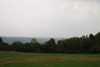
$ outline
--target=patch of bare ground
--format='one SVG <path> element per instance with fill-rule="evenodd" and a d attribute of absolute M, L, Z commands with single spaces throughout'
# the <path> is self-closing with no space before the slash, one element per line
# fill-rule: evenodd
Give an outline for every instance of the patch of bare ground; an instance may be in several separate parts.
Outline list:
<path fill-rule="evenodd" d="M 35 56 L 33 57 L 12 57 L 4 58 L 0 58 L 0 64 L 14 63 L 18 63 L 27 62 L 43 62 L 44 60 L 44 62 L 48 61 L 53 62 L 53 61 L 58 62 L 63 62 L 76 61 L 100 61 L 100 57 L 87 57 L 83 56 L 85 57 L 80 56 L 82 57 L 77 57 L 65 56 L 61 56 L 57 57 L 59 56 L 53 57 L 45 57 L 41 56 L 43 57 Z"/>

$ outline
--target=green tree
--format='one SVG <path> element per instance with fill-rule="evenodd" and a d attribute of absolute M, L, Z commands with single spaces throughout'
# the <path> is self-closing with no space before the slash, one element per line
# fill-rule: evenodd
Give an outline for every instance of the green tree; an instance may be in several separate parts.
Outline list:
<path fill-rule="evenodd" d="M 0 36 L 0 50 L 4 50 L 5 51 L 9 50 L 9 44 L 3 42 L 2 38 Z"/>
<path fill-rule="evenodd" d="M 43 46 L 44 48 L 44 52 L 48 53 L 52 53 L 56 52 L 56 44 L 54 39 L 52 37 L 50 40 L 46 42 Z"/>
<path fill-rule="evenodd" d="M 68 53 L 80 53 L 80 39 L 77 37 L 72 37 L 74 38 L 67 39 L 65 44 L 67 45 L 67 49 L 66 47 Z"/>
<path fill-rule="evenodd" d="M 90 38 L 93 42 L 95 40 L 95 36 L 92 34 L 90 34 L 89 36 L 89 40 Z"/>
<path fill-rule="evenodd" d="M 82 53 L 91 53 L 89 52 L 93 44 L 91 44 L 91 39 L 90 41 L 89 37 L 85 36 L 83 37 L 81 37 L 80 40 L 81 52 Z"/>
<path fill-rule="evenodd" d="M 95 36 L 95 37 L 96 42 L 95 40 L 96 44 L 99 43 L 100 45 L 100 32 L 98 32 Z"/>
<path fill-rule="evenodd" d="M 29 45 L 33 53 L 34 52 L 41 52 L 40 48 L 40 44 L 34 37 L 31 41 L 31 43 Z"/>
<path fill-rule="evenodd" d="M 35 44 L 39 42 L 34 38 L 31 40 L 31 43 Z"/>
<path fill-rule="evenodd" d="M 15 42 L 10 45 L 10 49 L 13 51 L 25 51 L 25 45 L 19 41 Z"/>
<path fill-rule="evenodd" d="M 67 48 L 66 50 L 67 45 L 65 44 L 65 40 L 59 40 L 57 45 L 56 52 L 61 53 L 66 53 L 67 52 Z"/>
<path fill-rule="evenodd" d="M 98 54 L 96 53 L 100 53 L 100 44 L 98 44 L 94 45 L 91 49 L 91 53 Z"/>
<path fill-rule="evenodd" d="M 1 37 L 0 38 L 0 43 L 4 42 L 3 41 Z"/>

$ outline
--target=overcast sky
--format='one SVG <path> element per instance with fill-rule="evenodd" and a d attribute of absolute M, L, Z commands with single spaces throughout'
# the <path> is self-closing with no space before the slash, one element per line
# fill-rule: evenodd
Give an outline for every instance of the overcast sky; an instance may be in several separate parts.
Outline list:
<path fill-rule="evenodd" d="M 98 0 L 0 0 L 0 36 L 4 36 L 21 37 L 66 37 L 81 36 L 85 34 L 91 34 L 89 33 L 97 34 L 95 33 L 100 32 L 100 1 Z"/>

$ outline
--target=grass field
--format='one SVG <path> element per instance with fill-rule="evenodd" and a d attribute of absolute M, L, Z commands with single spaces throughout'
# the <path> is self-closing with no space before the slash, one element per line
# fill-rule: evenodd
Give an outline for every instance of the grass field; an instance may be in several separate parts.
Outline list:
<path fill-rule="evenodd" d="M 49 54 L 37 53 L 31 53 L 17 52 L 0 51 L 0 67 L 100 67 L 100 54 L 55 54 L 57 53 L 53 54 Z"/>

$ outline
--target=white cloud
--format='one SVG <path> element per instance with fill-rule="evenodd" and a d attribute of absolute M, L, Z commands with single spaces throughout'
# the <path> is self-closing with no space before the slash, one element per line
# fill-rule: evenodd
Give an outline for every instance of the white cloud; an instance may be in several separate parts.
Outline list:
<path fill-rule="evenodd" d="M 7 36 L 29 36 L 46 37 L 50 37 L 48 36 L 57 37 L 62 37 L 78 35 L 82 35 L 88 33 L 93 33 L 97 31 L 98 32 L 100 28 L 100 22 L 99 24 L 100 18 L 99 20 L 100 14 L 100 2 L 97 2 L 100 0 L 0 0 L 0 35 Z"/>
<path fill-rule="evenodd" d="M 93 0 L 91 1 L 87 0 L 89 1 L 85 1 L 83 0 L 79 1 L 73 0 L 75 1 L 70 0 L 72 1 L 60 1 L 62 2 L 57 5 L 58 11 L 63 13 L 64 14 L 69 15 L 74 19 L 83 20 L 87 19 L 91 17 L 91 15 L 96 16 L 100 16 L 99 12 L 100 14 L 100 4 L 97 2 Z"/>

